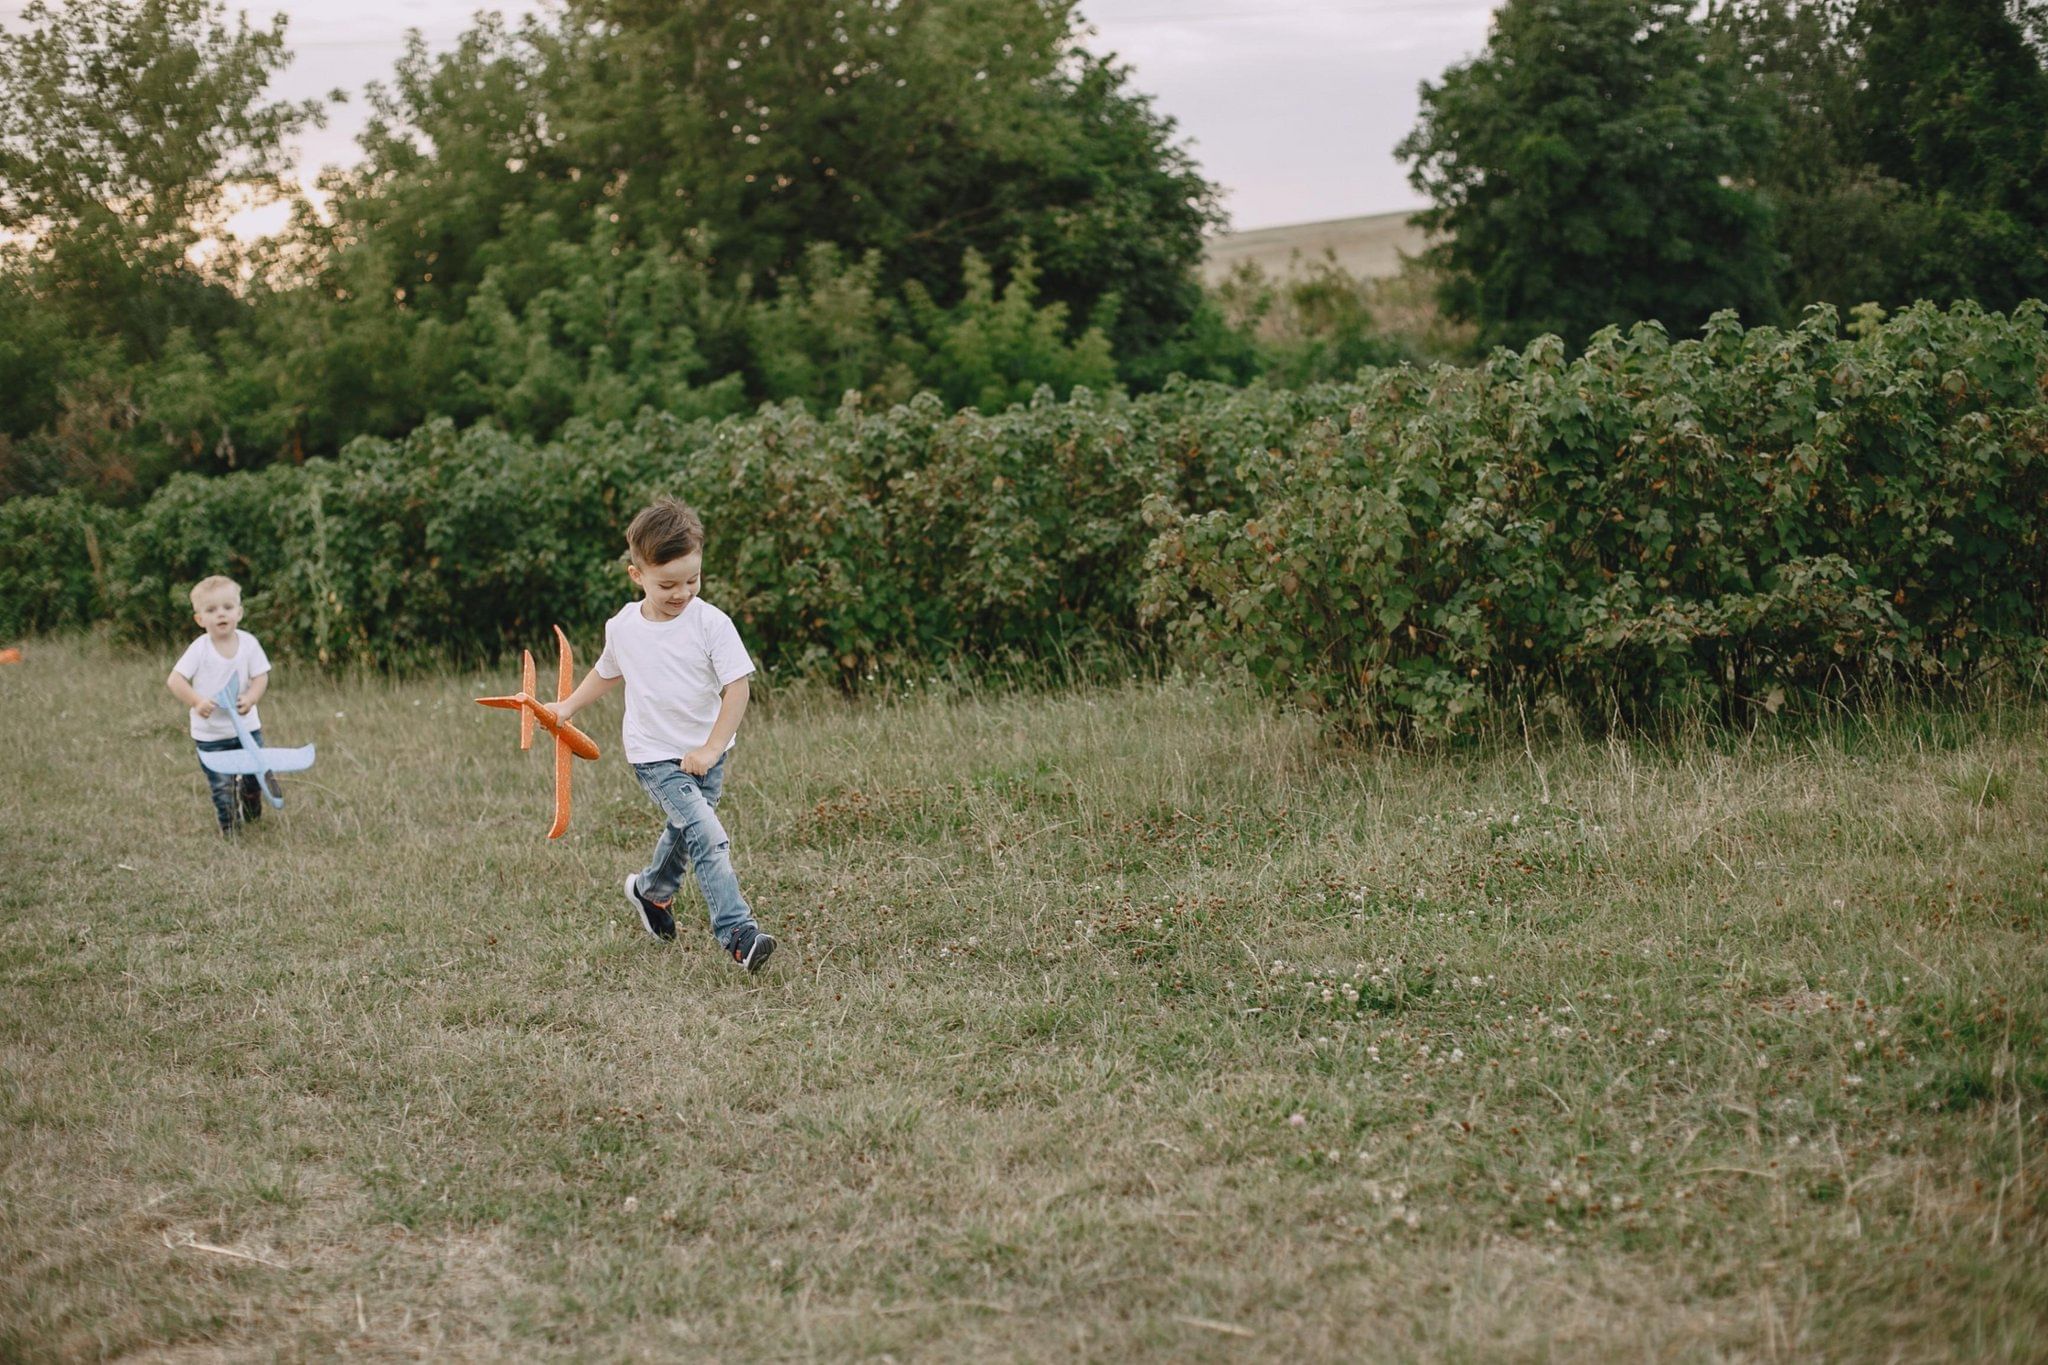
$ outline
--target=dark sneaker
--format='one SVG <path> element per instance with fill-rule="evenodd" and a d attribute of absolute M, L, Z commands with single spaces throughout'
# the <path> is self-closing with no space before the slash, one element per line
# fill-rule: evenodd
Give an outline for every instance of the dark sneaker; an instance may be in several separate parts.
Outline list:
<path fill-rule="evenodd" d="M 637 873 L 628 875 L 624 884 L 624 892 L 627 900 L 634 908 L 648 933 L 660 939 L 673 940 L 676 935 L 675 924 L 669 904 L 659 904 L 641 895 L 638 889 Z"/>
<path fill-rule="evenodd" d="M 752 925 L 747 925 L 736 931 L 727 950 L 734 960 L 744 966 L 749 973 L 757 972 L 763 968 L 776 947 L 776 940 L 769 934 L 760 931 Z"/>
<path fill-rule="evenodd" d="M 263 801 L 255 780 L 251 778 L 242 785 L 240 791 L 240 800 L 242 820 L 246 823 L 252 823 L 261 819 L 263 812 Z"/>

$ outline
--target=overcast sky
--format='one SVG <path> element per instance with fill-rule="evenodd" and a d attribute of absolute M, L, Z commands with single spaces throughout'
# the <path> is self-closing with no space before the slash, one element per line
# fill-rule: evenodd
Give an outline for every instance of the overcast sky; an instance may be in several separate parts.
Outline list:
<path fill-rule="evenodd" d="M 1415 122 L 1418 84 L 1480 50 L 1493 0 L 1081 0 L 1093 50 L 1114 53 L 1133 70 L 1132 83 L 1173 120 L 1206 174 L 1225 189 L 1232 226 L 1240 230 L 1397 210 L 1420 205 L 1391 149 Z M 294 60 L 273 87 L 279 97 L 305 100 L 338 88 L 354 92 L 390 73 L 408 28 L 418 28 L 436 50 L 450 46 L 480 8 L 515 16 L 545 8 L 545 0 L 516 0 L 480 5 L 474 0 L 261 0 L 246 7 L 257 17 L 283 12 Z M 355 160 L 354 138 L 368 112 L 358 99 L 332 110 L 327 127 L 304 135 L 300 162 L 308 174 L 322 165 Z M 0 0 L 0 22 L 16 24 L 27 0 Z"/>

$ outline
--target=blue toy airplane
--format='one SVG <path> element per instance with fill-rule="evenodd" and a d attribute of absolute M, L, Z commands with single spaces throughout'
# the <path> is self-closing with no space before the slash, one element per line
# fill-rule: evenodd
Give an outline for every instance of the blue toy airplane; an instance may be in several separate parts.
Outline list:
<path fill-rule="evenodd" d="M 267 779 L 269 773 L 301 771 L 313 765 L 316 745 L 310 744 L 296 748 L 263 747 L 257 743 L 237 705 L 239 697 L 239 679 L 232 676 L 213 699 L 217 708 L 225 712 L 235 729 L 242 749 L 215 752 L 201 751 L 199 757 L 202 765 L 211 771 L 226 775 L 255 775 L 266 800 L 275 808 L 282 809 L 284 799 L 274 784 Z"/>

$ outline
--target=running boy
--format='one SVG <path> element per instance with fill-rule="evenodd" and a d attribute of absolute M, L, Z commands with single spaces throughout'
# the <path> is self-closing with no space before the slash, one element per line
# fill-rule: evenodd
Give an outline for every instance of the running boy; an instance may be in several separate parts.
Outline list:
<path fill-rule="evenodd" d="M 627 762 L 667 820 L 648 867 L 625 878 L 623 895 L 649 933 L 664 940 L 676 937 L 672 903 L 687 868 L 694 869 L 709 912 L 711 931 L 731 957 L 752 972 L 764 967 L 777 942 L 755 922 L 732 868 L 728 837 L 716 814 L 737 729 L 747 707 L 752 664 L 729 615 L 699 597 L 704 530 L 696 513 L 676 499 L 664 498 L 642 510 L 628 526 L 629 577 L 644 595 L 607 621 L 603 654 L 575 690 L 552 708 L 563 721 L 624 683 L 626 690 L 622 738 Z"/>
<path fill-rule="evenodd" d="M 189 731 L 198 752 L 219 752 L 240 747 L 233 724 L 212 699 L 233 676 L 239 682 L 236 710 L 245 716 L 253 737 L 262 744 L 261 720 L 255 706 L 268 688 L 270 664 L 255 636 L 238 628 L 243 615 L 239 585 L 229 577 L 217 575 L 205 578 L 190 590 L 195 622 L 204 632 L 187 647 L 166 680 L 167 688 L 190 708 Z M 247 823 L 261 819 L 262 799 L 255 775 L 218 774 L 202 766 L 222 835 L 231 835 L 236 825 L 238 791 L 241 819 Z M 270 776 L 273 794 L 277 792 L 275 775 Z"/>

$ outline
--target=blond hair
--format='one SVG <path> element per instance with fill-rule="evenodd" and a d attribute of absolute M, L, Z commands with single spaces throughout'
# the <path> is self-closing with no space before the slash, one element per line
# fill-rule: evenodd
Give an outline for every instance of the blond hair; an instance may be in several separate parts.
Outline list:
<path fill-rule="evenodd" d="M 204 595 L 221 588 L 232 589 L 239 600 L 241 593 L 240 585 L 230 577 L 223 575 L 211 575 L 201 580 L 192 587 L 189 596 L 196 611 L 200 598 Z"/>

